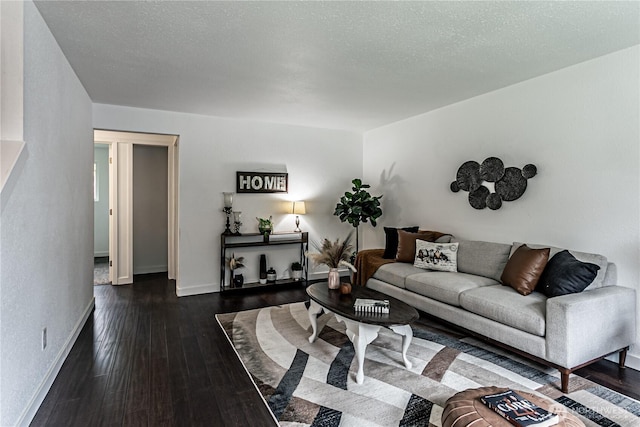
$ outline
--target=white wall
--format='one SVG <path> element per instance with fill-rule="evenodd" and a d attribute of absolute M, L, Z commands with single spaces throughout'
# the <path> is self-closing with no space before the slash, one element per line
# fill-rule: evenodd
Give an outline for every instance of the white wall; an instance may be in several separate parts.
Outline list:
<path fill-rule="evenodd" d="M 91 124 L 91 101 L 32 2 L 25 2 L 24 8 L 24 133 L 26 160 L 9 199 L 3 200 L 0 242 L 0 286 L 1 290 L 0 327 L 1 356 L 0 367 L 0 425 L 9 426 L 22 422 L 28 423 L 47 391 L 93 303 L 92 266 L 93 240 L 92 162 L 93 156 L 93 136 Z M 41 350 L 41 333 L 45 326 L 48 332 L 48 347 Z"/>
<path fill-rule="evenodd" d="M 364 137 L 364 177 L 373 184 L 373 190 L 384 193 L 382 222 L 386 225 L 419 225 L 426 228 L 451 232 L 463 239 L 477 239 L 510 243 L 514 241 L 536 242 L 603 254 L 618 265 L 619 284 L 636 289 L 640 297 L 639 179 L 640 175 L 639 132 L 639 50 L 636 46 L 409 119 L 367 132 Z M 500 210 L 475 210 L 468 204 L 466 192 L 452 193 L 449 188 L 459 166 L 467 160 L 481 161 L 490 156 L 498 156 L 508 166 L 522 167 L 529 162 L 538 166 L 538 175 L 530 180 L 525 194 L 518 200 L 504 203 Z M 384 243 L 382 230 L 367 229 L 364 238 L 366 247 L 382 247 Z M 640 368 L 640 345 L 632 347 L 636 367 Z"/>
<path fill-rule="evenodd" d="M 344 237 L 352 228 L 347 224 L 343 224 L 332 214 L 340 195 L 350 188 L 350 181 L 361 174 L 362 168 L 362 135 L 352 132 L 283 125 L 99 104 L 93 104 L 94 128 L 179 135 L 179 223 L 180 229 L 179 252 L 178 295 L 186 295 L 219 290 L 220 233 L 224 230 L 223 191 L 235 191 L 235 171 L 286 171 L 289 175 L 289 193 L 282 195 L 270 194 L 262 195 L 248 194 L 236 195 L 233 209 L 243 211 L 243 232 L 258 232 L 255 216 L 266 217 L 273 214 L 276 231 L 291 231 L 295 228 L 294 216 L 285 214 L 285 200 L 306 200 L 308 214 L 301 218 L 301 229 L 310 232 L 310 239 Z M 283 272 L 292 260 L 285 255 L 280 263 L 270 262 L 278 272 Z M 257 277 L 258 262 L 251 262 L 244 274 L 250 277 Z"/>
<path fill-rule="evenodd" d="M 133 274 L 143 274 L 159 272 L 167 272 L 168 268 L 168 147 L 134 144 L 133 150 Z"/>
<path fill-rule="evenodd" d="M 96 176 L 97 174 L 98 201 L 94 201 L 94 257 L 104 257 L 109 255 L 109 165 L 108 161 L 109 157 L 109 146 L 106 144 L 96 144 L 94 150 L 94 161 L 97 167 Z"/>

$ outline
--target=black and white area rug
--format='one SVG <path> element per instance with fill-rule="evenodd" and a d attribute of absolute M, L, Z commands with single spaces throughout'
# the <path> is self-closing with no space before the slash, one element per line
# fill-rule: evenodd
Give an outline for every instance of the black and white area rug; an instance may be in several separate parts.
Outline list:
<path fill-rule="evenodd" d="M 216 315 L 219 322 L 280 426 L 341 426 L 345 427 L 384 426 L 441 426 L 441 416 L 446 400 L 458 391 L 486 386 L 508 387 L 543 395 L 571 409 L 588 426 L 640 427 L 640 402 L 574 375 L 570 379 L 570 393 L 564 395 L 559 389 L 559 375 L 557 371 L 514 356 L 473 338 L 457 339 L 420 322 L 413 325 L 414 337 L 408 352 L 413 367 L 409 370 L 404 368 L 401 355 L 401 337 L 383 328 L 379 335 L 367 348 L 364 367 L 365 379 L 360 386 L 355 381 L 357 363 L 353 346 L 344 333 L 344 325 L 336 321 L 334 315 L 324 314 L 318 318 L 319 337 L 313 344 L 307 341 L 312 331 L 304 302 L 286 305 L 226 314 Z"/>

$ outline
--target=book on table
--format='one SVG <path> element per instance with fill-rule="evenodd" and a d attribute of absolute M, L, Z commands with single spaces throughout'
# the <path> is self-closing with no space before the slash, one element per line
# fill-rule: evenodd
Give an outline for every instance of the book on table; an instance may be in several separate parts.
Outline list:
<path fill-rule="evenodd" d="M 383 300 L 369 299 L 357 298 L 354 304 L 354 308 L 357 313 L 366 314 L 372 313 L 377 314 L 389 314 L 389 305 L 390 305 L 388 300 Z"/>
<path fill-rule="evenodd" d="M 512 390 L 499 393 L 483 396 L 480 399 L 486 406 L 493 410 L 515 426 L 522 427 L 546 427 L 556 425 L 559 421 L 559 416 L 540 407 L 531 402 Z"/>

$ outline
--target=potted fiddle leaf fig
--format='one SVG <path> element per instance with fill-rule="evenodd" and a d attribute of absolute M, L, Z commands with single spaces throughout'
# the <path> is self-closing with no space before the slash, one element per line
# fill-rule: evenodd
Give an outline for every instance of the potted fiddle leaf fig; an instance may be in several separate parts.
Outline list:
<path fill-rule="evenodd" d="M 338 216 L 342 222 L 347 222 L 356 228 L 356 254 L 359 248 L 358 228 L 360 224 L 370 222 L 373 227 L 377 226 L 376 220 L 382 215 L 382 211 L 380 207 L 380 199 L 384 196 L 372 196 L 366 189 L 370 188 L 370 185 L 362 183 L 361 179 L 356 179 L 352 180 L 353 186 L 351 192 L 347 191 L 340 199 L 335 208 L 334 215 Z"/>

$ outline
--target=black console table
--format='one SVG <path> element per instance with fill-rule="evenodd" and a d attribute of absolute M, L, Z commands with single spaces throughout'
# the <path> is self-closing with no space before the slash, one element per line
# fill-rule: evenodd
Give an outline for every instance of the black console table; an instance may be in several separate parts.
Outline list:
<path fill-rule="evenodd" d="M 238 235 L 221 235 L 220 285 L 221 292 L 229 290 L 239 290 L 278 286 L 294 284 L 301 284 L 305 286 L 308 284 L 308 265 L 305 254 L 308 249 L 308 232 L 290 232 L 286 233 L 274 233 L 265 235 L 258 233 L 249 233 Z M 263 284 L 256 282 L 244 283 L 242 287 L 232 287 L 232 283 L 228 284 L 225 281 L 226 277 L 227 265 L 226 260 L 229 249 L 247 248 L 256 247 L 266 247 L 279 246 L 282 245 L 299 245 L 300 249 L 299 261 L 303 267 L 303 276 L 301 280 L 287 279 L 281 279 Z"/>

